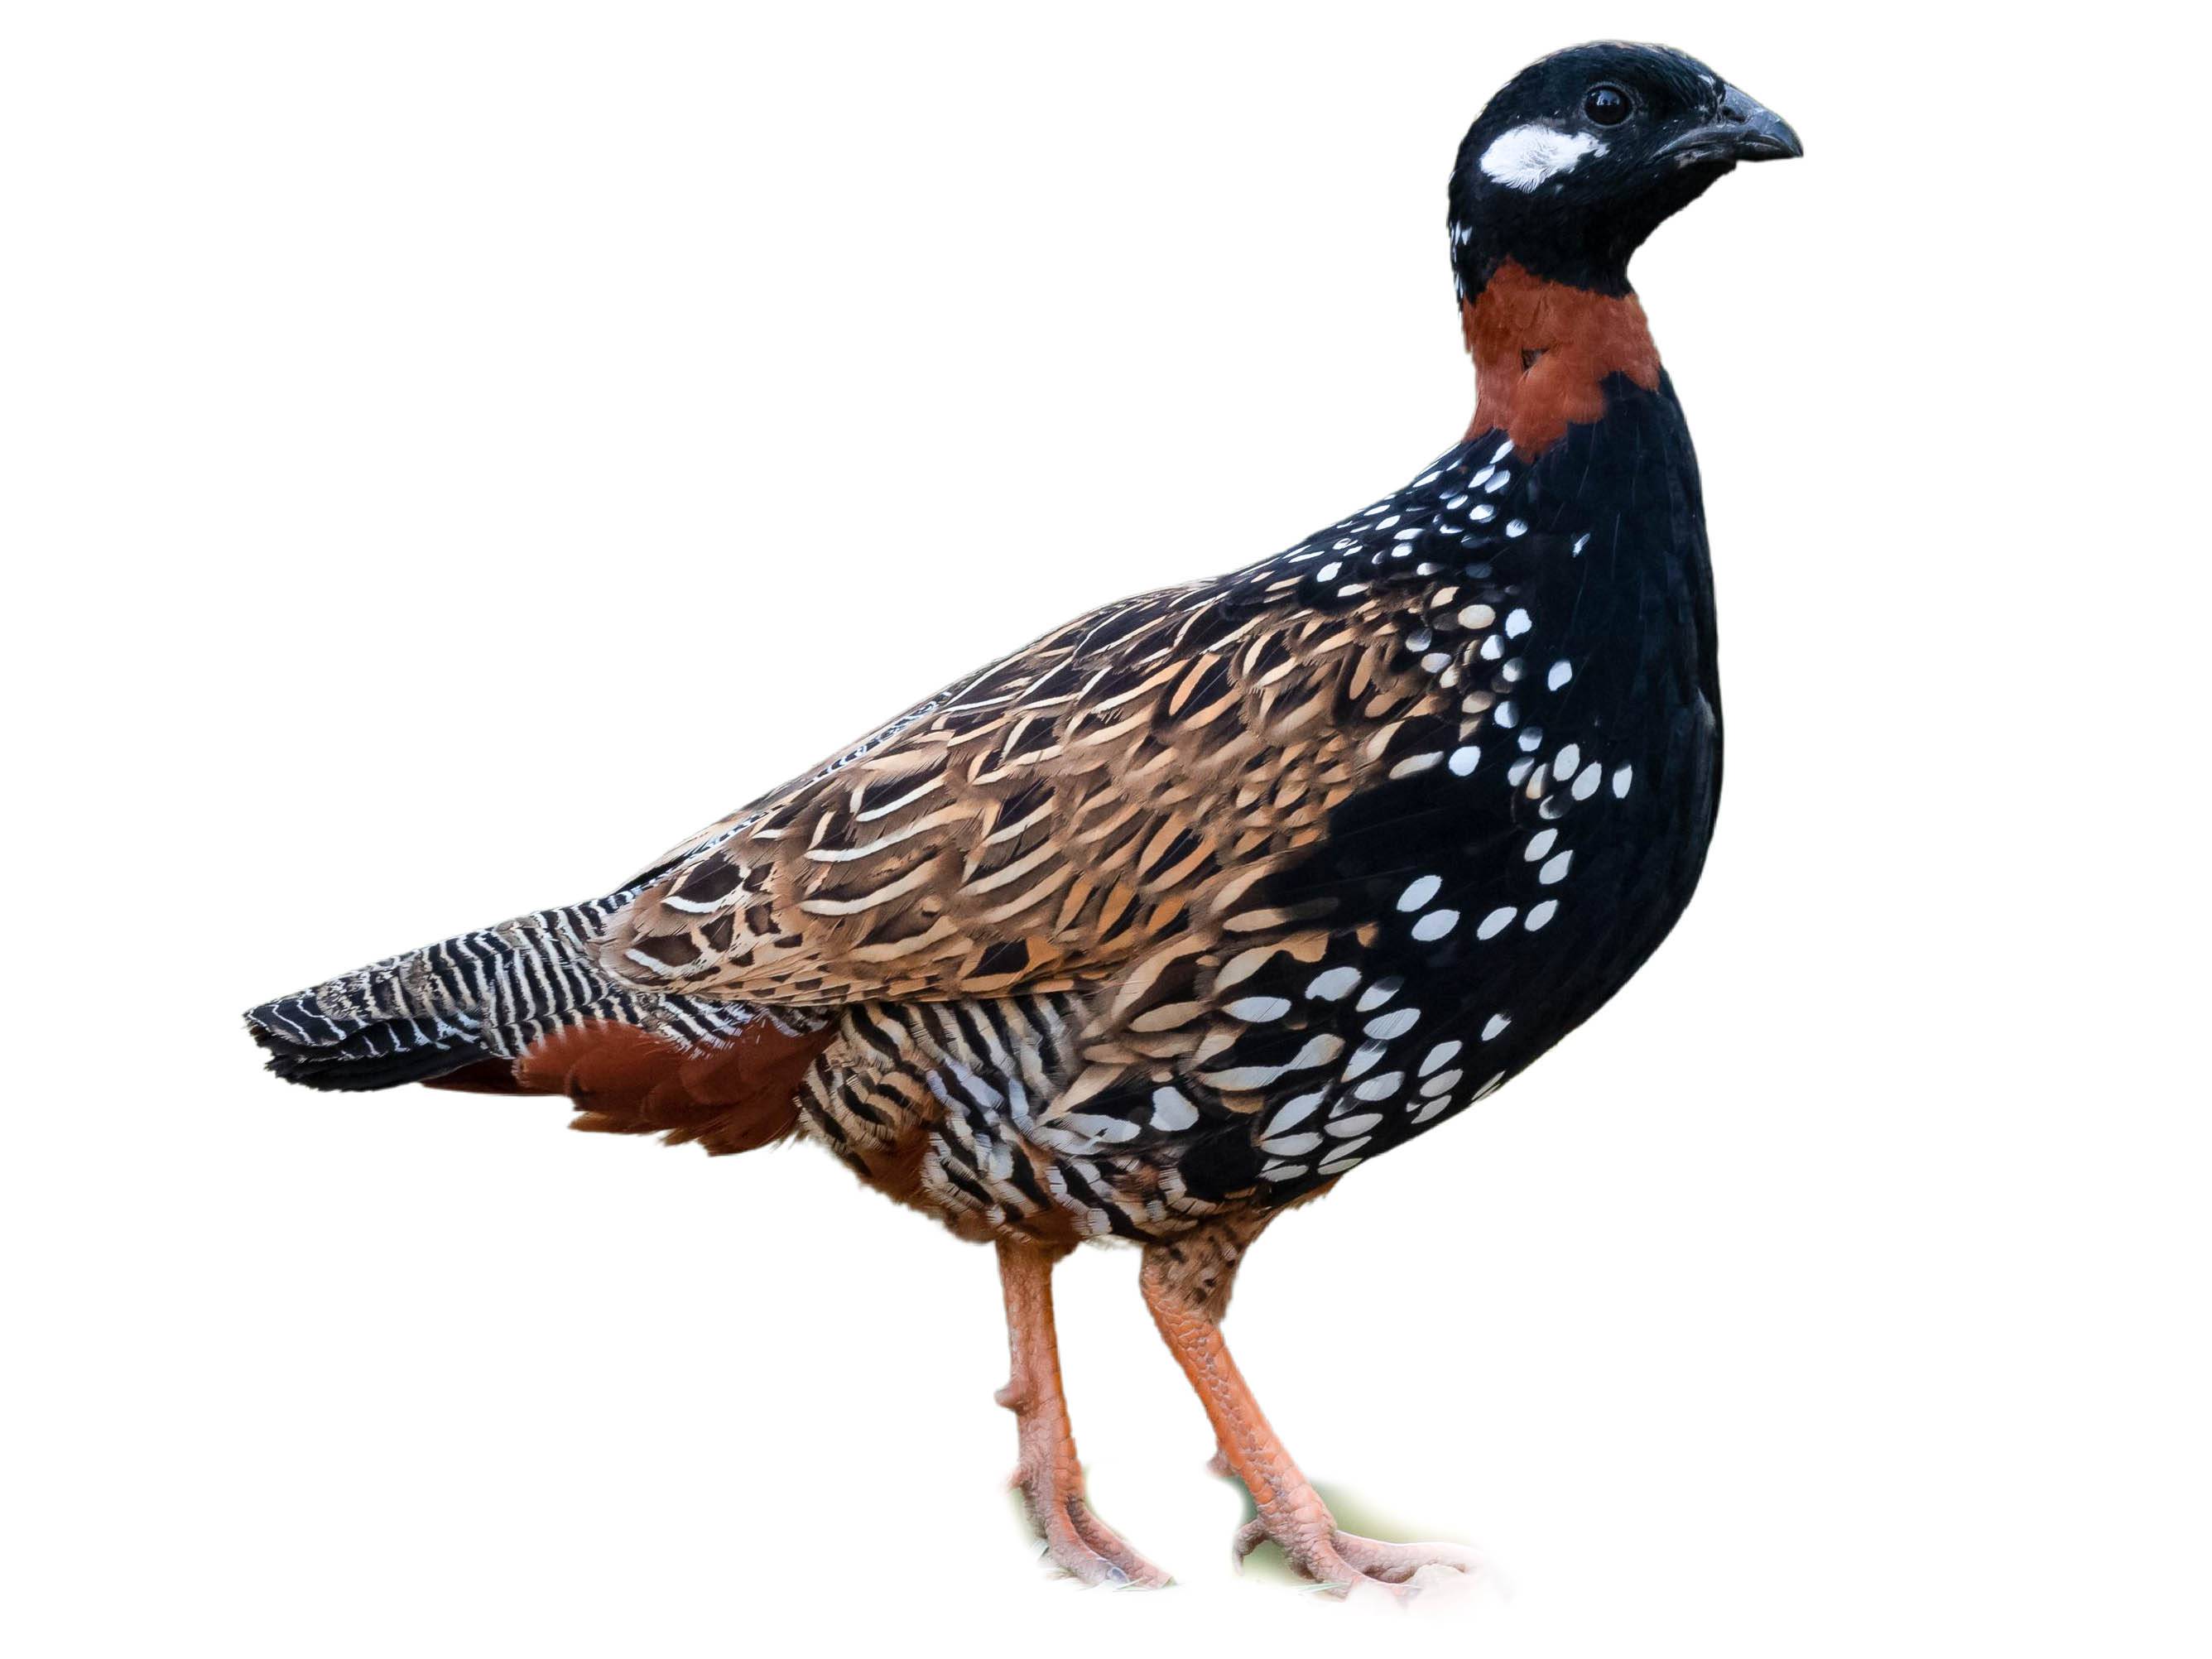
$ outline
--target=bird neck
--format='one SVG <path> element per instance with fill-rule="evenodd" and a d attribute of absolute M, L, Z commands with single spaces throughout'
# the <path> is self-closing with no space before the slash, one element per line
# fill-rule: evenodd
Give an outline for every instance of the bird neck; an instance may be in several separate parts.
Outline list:
<path fill-rule="evenodd" d="M 1462 333 L 1476 368 L 1477 407 L 1468 433 L 1469 440 L 1492 430 L 1505 433 L 1521 455 L 1533 459 L 1564 437 L 1570 424 L 1596 422 L 1606 413 L 1605 383 L 1617 373 L 1649 392 L 1659 386 L 1660 361 L 1641 307 L 1632 290 L 1614 296 L 1536 276 L 1509 259 L 1498 265 L 1477 293 L 1462 301 Z"/>

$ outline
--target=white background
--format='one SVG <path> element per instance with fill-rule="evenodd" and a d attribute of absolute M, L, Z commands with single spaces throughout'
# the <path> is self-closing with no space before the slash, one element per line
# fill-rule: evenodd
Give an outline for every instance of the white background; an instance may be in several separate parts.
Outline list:
<path fill-rule="evenodd" d="M 0 1632 L 24 1656 L 1077 1651 L 1152 1643 L 1540 1655 L 2203 1654 L 2212 1634 L 2203 938 L 2202 269 L 2170 228 L 2201 197 L 2202 50 L 2116 5 L 2045 26 L 1883 6 L 774 7 L 444 3 L 22 7 L 0 44 L 0 316 L 10 735 L 5 1428 Z M 1301 1462 L 1388 1526 L 1472 1540 L 1497 1566 L 1486 1587 L 1375 1619 L 1226 1570 L 1236 1498 L 1203 1474 L 1205 1423 L 1141 1312 L 1131 1255 L 1087 1251 L 1060 1274 L 1066 1362 L 1098 1507 L 1183 1583 L 1166 1596 L 1088 1595 L 1042 1578 L 1000 1490 L 1013 1455 L 993 1263 L 798 1147 L 732 1161 L 567 1133 L 555 1103 L 445 1095 L 312 1097 L 262 1076 L 236 1018 L 247 1003 L 462 927 L 604 890 L 676 837 L 834 749 L 919 694 L 1097 601 L 1260 558 L 1409 478 L 1468 415 L 1442 228 L 1451 152 L 1489 91 L 1542 50 L 1622 33 L 1692 49 L 1796 123 L 1810 158 L 1739 173 L 1656 239 L 1635 273 L 1703 452 L 1725 634 L 1729 793 L 1706 887 L 1675 938 L 1617 1004 L 1523 1081 L 1273 1230 L 1246 1272 L 1229 1334 Z"/>

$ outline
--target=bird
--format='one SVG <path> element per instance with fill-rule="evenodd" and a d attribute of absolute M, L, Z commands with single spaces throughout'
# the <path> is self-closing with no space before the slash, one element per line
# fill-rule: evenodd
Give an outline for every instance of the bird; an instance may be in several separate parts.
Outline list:
<path fill-rule="evenodd" d="M 245 1018 L 276 1076 L 317 1090 L 434 1087 L 567 1097 L 577 1127 L 739 1153 L 793 1136 L 826 1149 L 869 1187 L 995 1250 L 1006 1312 L 1018 1488 L 1051 1565 L 1081 1583 L 1158 1587 L 1169 1577 L 1104 1523 L 1086 1498 L 1056 1352 L 1051 1276 L 1079 1243 L 1133 1243 L 1142 1297 L 1252 1503 L 1236 1557 L 1272 1540 L 1299 1574 L 1335 1592 L 1376 1583 L 1399 1595 L 1474 1563 L 1456 1546 L 1373 1540 L 1343 1530 L 1271 1426 L 1226 1346 L 1222 1324 L 1242 1259 L 1275 1218 L 1486 1099 L 1588 1019 L 1642 966 L 1685 911 L 1708 856 L 1721 787 L 1723 742 L 1711 560 L 1690 432 L 1626 270 L 1644 240 L 1737 164 L 1802 155 L 1789 125 L 1692 57 L 1663 46 L 1604 42 L 1555 52 L 1507 81 L 1465 135 L 1449 183 L 1449 250 L 1476 404 L 1466 433 L 1403 487 L 1279 553 L 1226 574 L 1104 605 L 918 702 L 860 741 L 688 838 L 603 896 L 464 933 L 255 1006 Z"/>

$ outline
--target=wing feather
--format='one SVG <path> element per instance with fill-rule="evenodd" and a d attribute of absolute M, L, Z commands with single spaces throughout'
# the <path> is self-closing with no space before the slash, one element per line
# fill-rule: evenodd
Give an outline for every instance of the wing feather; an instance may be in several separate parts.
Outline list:
<path fill-rule="evenodd" d="M 1243 603 L 1236 590 L 1210 585 L 1153 592 L 1088 615 L 956 685 L 844 756 L 691 838 L 621 919 L 608 947 L 607 967 L 630 985 L 784 1006 L 991 997 L 1081 989 L 1130 974 L 1166 1007 L 1191 999 L 1193 965 L 1225 939 L 1238 951 L 1289 947 L 1245 935 L 1297 933 L 1302 918 L 1273 909 L 1237 914 L 1257 882 L 1320 838 L 1328 815 L 1414 738 L 1449 723 L 1453 701 L 1408 663 L 1391 631 L 1357 607 L 1331 614 Z M 1131 1005 L 1152 1046 L 1174 1021 Z"/>

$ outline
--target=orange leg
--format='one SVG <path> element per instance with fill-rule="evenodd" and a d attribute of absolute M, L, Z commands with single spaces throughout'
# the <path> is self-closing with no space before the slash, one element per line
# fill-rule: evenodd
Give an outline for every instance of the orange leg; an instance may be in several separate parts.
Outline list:
<path fill-rule="evenodd" d="M 1014 1480 L 1051 1559 L 1060 1570 L 1085 1583 L 1156 1588 L 1167 1584 L 1169 1577 L 1129 1547 L 1089 1510 L 1062 1387 L 1056 1344 L 1050 1280 L 1054 1264 L 1066 1251 L 1001 1240 L 997 1244 L 1008 1324 L 1012 1376 L 995 1398 L 1017 1415 L 1020 1460 Z"/>
<path fill-rule="evenodd" d="M 1340 1594 L 1364 1582 L 1401 1587 L 1424 1566 L 1438 1565 L 1472 1573 L 1478 1565 L 1470 1553 L 1446 1544 L 1391 1544 L 1344 1533 L 1271 1427 L 1226 1347 L 1218 1323 L 1228 1286 L 1218 1259 L 1194 1270 L 1189 1252 L 1170 1247 L 1147 1249 L 1140 1278 L 1143 1292 L 1159 1330 L 1204 1404 L 1219 1443 L 1218 1458 L 1246 1485 L 1259 1513 L 1237 1534 L 1235 1548 L 1240 1559 L 1263 1541 L 1273 1540 L 1301 1574 Z"/>

